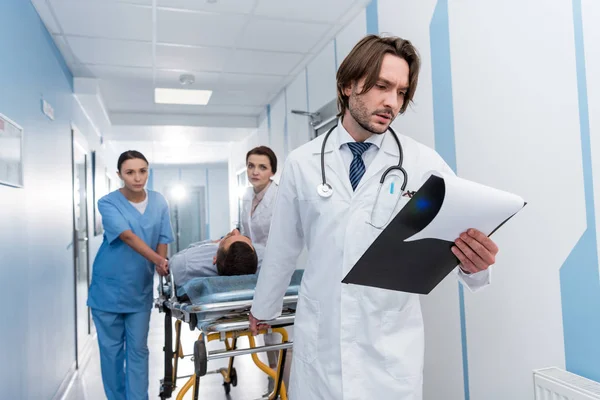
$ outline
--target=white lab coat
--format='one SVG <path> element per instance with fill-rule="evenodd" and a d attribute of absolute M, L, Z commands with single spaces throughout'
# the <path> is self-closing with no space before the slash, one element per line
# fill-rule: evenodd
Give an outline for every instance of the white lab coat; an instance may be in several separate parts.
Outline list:
<path fill-rule="evenodd" d="M 255 245 L 266 246 L 274 205 L 277 195 L 278 185 L 272 180 L 265 193 L 264 197 L 258 205 L 253 215 L 251 215 L 252 201 L 254 197 L 254 187 L 247 188 L 242 201 L 241 224 L 241 234 L 249 237 Z"/>
<path fill-rule="evenodd" d="M 424 360 L 424 332 L 419 295 L 341 283 L 343 278 L 375 239 L 381 231 L 366 224 L 369 219 L 381 175 L 389 166 L 397 164 L 399 151 L 392 135 L 386 132 L 381 148 L 367 169 L 354 193 L 339 151 L 338 131 L 329 136 L 325 151 L 327 180 L 334 189 L 332 197 L 325 199 L 318 196 L 316 188 L 321 181 L 320 156 L 323 135 L 293 151 L 287 159 L 282 175 L 265 256 L 259 277 L 252 308 L 253 315 L 260 320 L 269 320 L 278 316 L 282 309 L 282 299 L 296 265 L 296 259 L 306 242 L 308 258 L 300 290 L 294 327 L 294 354 L 290 387 L 290 400 L 356 400 L 375 399 L 422 400 L 422 376 Z M 423 182 L 423 175 L 431 170 L 452 171 L 435 151 L 407 137 L 399 135 L 404 151 L 404 166 L 408 174 L 407 190 L 417 190 Z M 473 291 L 489 283 L 489 270 L 469 276 L 455 270 L 460 280 Z M 395 211 L 396 213 L 409 199 L 402 198 Z"/>

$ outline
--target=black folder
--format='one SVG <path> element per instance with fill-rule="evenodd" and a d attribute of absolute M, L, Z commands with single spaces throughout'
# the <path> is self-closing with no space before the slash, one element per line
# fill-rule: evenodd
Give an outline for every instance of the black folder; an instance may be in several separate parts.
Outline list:
<path fill-rule="evenodd" d="M 429 294 L 460 262 L 451 250 L 454 242 L 431 238 L 409 241 L 405 240 L 425 228 L 437 215 L 443 203 L 445 194 L 444 178 L 432 175 L 413 196 L 382 232 L 344 278 L 341 283 L 360 285 L 419 294 Z M 492 233 L 509 220 L 512 216 L 500 223 Z"/>

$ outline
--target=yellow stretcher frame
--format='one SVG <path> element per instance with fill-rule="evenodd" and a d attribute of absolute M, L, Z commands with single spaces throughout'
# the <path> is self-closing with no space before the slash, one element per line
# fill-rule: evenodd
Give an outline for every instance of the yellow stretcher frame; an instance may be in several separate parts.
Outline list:
<path fill-rule="evenodd" d="M 176 297 L 170 275 L 165 278 L 161 277 L 159 288 L 159 297 L 153 302 L 160 313 L 164 313 L 164 374 L 161 380 L 159 397 L 163 400 L 171 398 L 177 388 L 177 380 L 188 378 L 176 398 L 181 400 L 192 388 L 194 400 L 199 400 L 200 378 L 208 373 L 208 362 L 215 359 L 229 358 L 228 367 L 209 372 L 223 375 L 225 393 L 229 394 L 232 386 L 237 386 L 237 373 L 233 365 L 234 357 L 250 354 L 256 366 L 275 381 L 274 391 L 268 395 L 268 400 L 287 400 L 287 390 L 283 381 L 283 374 L 288 349 L 292 349 L 293 344 L 290 340 L 285 326 L 293 326 L 298 295 L 292 292 L 283 298 L 283 306 L 281 314 L 273 320 L 264 322 L 271 328 L 259 330 L 259 334 L 276 333 L 282 335 L 282 343 L 257 347 L 253 336 L 249 330 L 249 310 L 253 302 L 249 299 L 199 304 L 190 304 Z M 183 352 L 181 342 L 181 329 L 184 322 L 193 330 L 198 327 L 201 333 L 194 343 L 193 359 L 194 363 L 194 375 L 177 377 L 179 360 L 188 357 Z M 278 352 L 277 369 L 270 368 L 259 360 L 257 354 L 262 352 Z M 223 341 L 226 349 L 207 351 L 207 343 L 216 340 Z M 250 348 L 237 349 L 237 340 L 241 337 L 248 337 Z M 173 332 L 173 318 L 175 318 L 175 332 Z"/>
<path fill-rule="evenodd" d="M 269 395 L 268 400 L 274 400 L 279 398 L 282 400 L 287 400 L 287 390 L 283 378 L 286 355 L 286 348 L 277 351 L 279 351 L 277 371 L 260 361 L 256 351 L 250 354 L 255 365 L 262 371 L 274 380 L 275 384 L 274 390 Z M 201 345 L 197 347 L 204 348 L 204 356 L 206 356 L 205 343 L 217 340 L 224 341 L 226 352 L 236 350 L 237 339 L 241 337 L 247 337 L 250 345 L 250 349 L 257 349 L 255 339 L 251 332 L 247 330 L 242 331 L 218 332 L 205 334 L 201 332 L 196 343 Z M 175 323 L 175 332 L 176 336 L 175 347 L 173 354 L 172 389 L 174 392 L 177 388 L 177 372 L 179 363 L 179 359 L 185 358 L 181 342 L 181 329 L 182 321 L 178 319 Z M 197 370 L 196 373 L 192 374 L 181 388 L 175 400 L 183 400 L 185 395 L 192 389 L 192 400 L 199 400 L 200 375 Z M 233 367 L 234 361 L 234 356 L 229 357 L 228 367 L 219 369 L 219 371 L 223 377 L 226 394 L 228 394 L 231 386 L 237 386 L 237 373 Z M 268 330 L 264 329 L 259 331 L 259 335 L 269 333 L 276 333 L 280 334 L 282 338 L 281 343 L 285 344 L 289 343 L 287 330 L 281 327 L 275 327 Z M 199 357 L 195 348 L 194 356 Z"/>

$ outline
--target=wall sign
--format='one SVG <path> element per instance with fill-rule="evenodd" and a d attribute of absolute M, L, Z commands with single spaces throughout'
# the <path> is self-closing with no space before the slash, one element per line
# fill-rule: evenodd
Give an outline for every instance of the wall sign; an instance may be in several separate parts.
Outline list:
<path fill-rule="evenodd" d="M 0 184 L 20 188 L 24 186 L 23 177 L 23 130 L 20 126 L 0 113 Z"/>

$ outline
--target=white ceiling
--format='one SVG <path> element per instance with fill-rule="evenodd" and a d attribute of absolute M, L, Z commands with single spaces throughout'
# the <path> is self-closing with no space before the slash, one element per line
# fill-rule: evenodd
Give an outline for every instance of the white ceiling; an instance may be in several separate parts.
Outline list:
<path fill-rule="evenodd" d="M 168 164 L 203 164 L 224 163 L 228 161 L 229 151 L 229 143 L 212 143 L 168 141 L 142 141 L 120 140 L 118 141 L 109 141 L 108 146 L 112 153 L 112 158 L 108 157 L 108 165 L 116 165 L 118 155 L 128 150 L 134 149 L 143 153 L 153 165 Z"/>
<path fill-rule="evenodd" d="M 236 141 L 251 133 L 258 124 L 258 116 L 270 100 L 277 95 L 368 1 L 360 0 L 31 0 L 51 34 L 75 77 L 95 78 L 112 129 L 102 133 L 107 140 L 155 140 L 168 134 L 166 129 L 175 125 L 190 127 L 184 132 L 187 141 Z M 195 75 L 195 83 L 187 88 L 214 90 L 209 105 L 203 106 L 158 105 L 154 103 L 154 87 L 182 88 L 179 78 L 184 72 Z M 201 127 L 229 127 L 238 128 L 215 132 L 202 131 Z"/>

